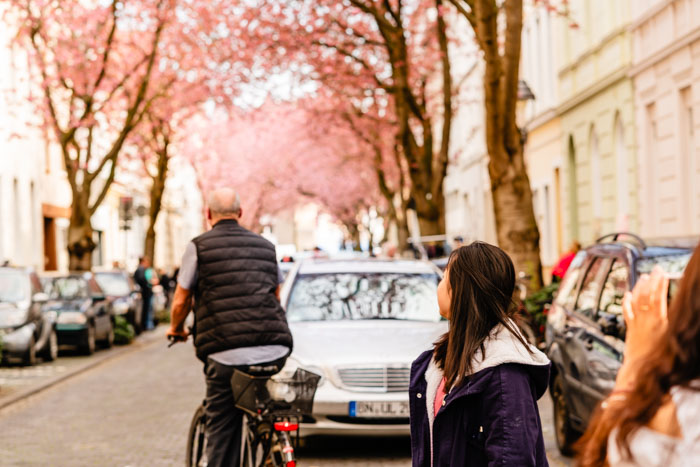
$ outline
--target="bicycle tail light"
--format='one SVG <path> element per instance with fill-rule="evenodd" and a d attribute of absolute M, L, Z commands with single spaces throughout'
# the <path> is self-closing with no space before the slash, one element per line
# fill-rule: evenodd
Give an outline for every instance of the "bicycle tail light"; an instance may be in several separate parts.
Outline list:
<path fill-rule="evenodd" d="M 274 425 L 275 430 L 281 432 L 286 432 L 297 431 L 298 429 L 298 423 L 294 423 L 287 421 L 283 421 L 285 422 L 275 422 Z"/>

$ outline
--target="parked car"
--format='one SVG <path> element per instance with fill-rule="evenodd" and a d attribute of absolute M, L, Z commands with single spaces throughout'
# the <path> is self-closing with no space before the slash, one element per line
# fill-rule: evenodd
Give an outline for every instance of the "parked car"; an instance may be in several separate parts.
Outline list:
<path fill-rule="evenodd" d="M 313 417 L 304 419 L 301 432 L 302 436 L 322 434 L 345 435 L 409 435 L 408 390 L 411 364 L 421 351 L 429 348 L 435 340 L 447 330 L 447 323 L 438 313 L 436 291 L 441 275 L 440 270 L 427 261 L 383 260 L 359 259 L 355 260 L 311 260 L 300 263 L 291 272 L 282 289 L 281 298 L 294 339 L 294 350 L 279 377 L 283 378 L 301 367 L 321 375 L 322 379 L 316 394 L 313 409 Z"/>
<path fill-rule="evenodd" d="M 59 345 L 76 345 L 83 354 L 91 355 L 96 349 L 96 343 L 100 342 L 104 347 L 112 347 L 114 340 L 114 324 L 112 307 L 105 294 L 98 284 L 93 273 L 89 272 L 82 273 L 54 274 L 45 276 L 45 289 L 49 295 L 50 300 L 47 308 L 57 314 L 56 321 L 56 328 Z"/>
<path fill-rule="evenodd" d="M 142 298 L 140 290 L 138 286 L 127 272 L 119 269 L 114 270 L 94 271 L 95 279 L 100 287 L 105 293 L 107 298 L 111 303 L 114 314 L 122 316 L 133 326 L 136 333 L 140 333 L 142 329 Z"/>
<path fill-rule="evenodd" d="M 617 372 L 621 365 L 624 349 L 625 327 L 621 302 L 625 293 L 633 288 L 639 277 L 659 265 L 670 274 L 677 275 L 683 272 L 693 250 L 684 248 L 647 246 L 640 238 L 629 234 L 612 234 L 598 240 L 596 244 L 579 252 L 572 262 L 562 282 L 548 315 L 545 336 L 546 352 L 553 363 L 550 385 L 554 406 L 555 435 L 560 451 L 569 456 L 572 452 L 572 445 L 585 429 L 595 407 L 613 388 Z"/>
<path fill-rule="evenodd" d="M 25 268 L 1 267 L 0 272 L 0 338 L 2 342 L 2 357 L 4 361 L 11 361 L 19 359 L 24 365 L 35 365 L 38 356 L 47 361 L 52 361 L 57 357 L 58 351 L 57 336 L 54 324 L 55 318 L 53 314 L 44 312 L 44 307 L 48 300 L 48 296 L 43 292 L 39 278 L 33 270 Z"/>

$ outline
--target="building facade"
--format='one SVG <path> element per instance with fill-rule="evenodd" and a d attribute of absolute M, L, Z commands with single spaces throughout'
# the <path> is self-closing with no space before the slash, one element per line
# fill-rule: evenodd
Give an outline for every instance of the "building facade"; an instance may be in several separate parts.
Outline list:
<path fill-rule="evenodd" d="M 640 197 L 639 204 L 645 215 L 640 218 L 640 232 L 647 239 L 674 239 L 700 236 L 700 164 L 700 0 L 637 0 L 631 27 L 633 42 L 633 64 L 630 74 L 634 81 L 636 110 Z"/>
<path fill-rule="evenodd" d="M 569 1 L 570 9 L 570 21 L 558 21 L 555 39 L 558 74 L 558 112 L 561 123 L 561 145 L 564 155 L 564 244 L 576 240 L 589 244 L 602 234 L 616 231 L 638 231 L 636 142 L 633 86 L 629 74 L 632 62 L 631 34 L 629 30 L 632 0 L 618 0 L 611 2 L 593 2 L 582 0 Z"/>
<path fill-rule="evenodd" d="M 484 65 L 473 41 L 468 39 L 461 45 L 460 50 L 452 52 L 452 69 L 454 76 L 453 81 L 460 85 L 455 104 L 452 125 L 449 161 L 447 172 L 444 182 L 446 232 L 449 243 L 455 236 L 462 236 L 466 242 L 479 240 L 496 243 L 496 231 L 488 168 L 488 156 L 485 137 L 485 116 L 483 86 Z"/>
<path fill-rule="evenodd" d="M 546 9 L 543 4 L 527 5 L 524 14 L 522 39 L 521 78 L 531 90 L 534 98 L 523 102 L 523 107 L 519 113 L 519 123 L 524 132 L 525 150 L 525 157 L 533 195 L 533 206 L 540 233 L 540 248 L 545 278 L 549 276 L 549 272 L 565 248 L 563 228 L 564 218 L 562 195 L 563 191 L 563 165 L 565 159 L 561 148 L 562 132 L 561 121 L 557 112 L 558 103 L 557 72 L 554 35 L 557 22 L 561 20 Z"/>

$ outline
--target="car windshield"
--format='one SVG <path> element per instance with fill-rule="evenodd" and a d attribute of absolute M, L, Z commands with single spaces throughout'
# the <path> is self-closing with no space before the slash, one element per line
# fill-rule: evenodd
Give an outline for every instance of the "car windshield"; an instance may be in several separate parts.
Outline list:
<path fill-rule="evenodd" d="M 118 297 L 125 296 L 130 294 L 130 288 L 128 280 L 122 273 L 96 273 L 95 278 L 101 289 L 108 295 Z"/>
<path fill-rule="evenodd" d="M 651 273 L 655 266 L 659 266 L 666 272 L 670 274 L 681 274 L 685 269 L 691 257 L 691 253 L 651 257 L 640 259 L 637 263 L 637 272 L 640 274 L 647 274 Z"/>
<path fill-rule="evenodd" d="M 28 299 L 30 295 L 30 284 L 27 276 L 23 272 L 12 270 L 2 270 L 0 273 L 0 302 L 5 302 L 16 303 Z"/>
<path fill-rule="evenodd" d="M 55 300 L 64 300 L 81 299 L 90 297 L 90 294 L 87 281 L 83 278 L 79 277 L 63 277 L 54 279 L 49 283 L 48 292 L 51 298 Z"/>
<path fill-rule="evenodd" d="M 437 310 L 437 287 L 439 280 L 438 274 L 366 273 L 326 273 L 324 274 L 301 275 L 295 280 L 287 307 L 287 317 L 290 322 L 302 321 L 387 319 L 436 322 L 442 320 Z"/>

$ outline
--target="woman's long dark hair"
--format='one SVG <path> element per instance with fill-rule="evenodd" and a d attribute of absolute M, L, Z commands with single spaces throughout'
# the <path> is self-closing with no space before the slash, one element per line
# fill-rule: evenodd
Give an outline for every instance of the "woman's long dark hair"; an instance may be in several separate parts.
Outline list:
<path fill-rule="evenodd" d="M 511 319 L 515 311 L 512 300 L 515 284 L 515 273 L 513 264 L 509 256 L 500 248 L 481 242 L 475 242 L 452 252 L 448 262 L 447 273 L 451 290 L 450 319 L 449 330 L 435 344 L 434 356 L 438 367 L 443 370 L 447 389 L 461 383 L 471 372 L 474 358 L 479 350 L 484 355 L 484 343 L 496 325 L 502 325 L 517 337 L 529 352 L 529 347 Z"/>
<path fill-rule="evenodd" d="M 610 405 L 604 410 L 599 406 L 589 424 L 589 428 L 578 445 L 580 466 L 594 466 L 603 465 L 606 461 L 609 436 L 614 429 L 619 428 L 615 440 L 627 458 L 632 458 L 629 442 L 630 436 L 640 428 L 648 424 L 665 401 L 671 388 L 675 386 L 688 387 L 690 382 L 700 377 L 700 247 L 697 247 L 687 266 L 677 292 L 672 301 L 668 314 L 668 333 L 658 338 L 658 351 L 648 355 L 632 390 L 627 396 L 624 403 Z"/>

